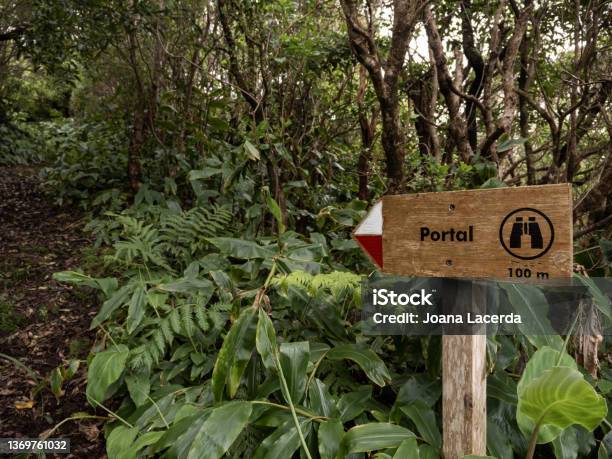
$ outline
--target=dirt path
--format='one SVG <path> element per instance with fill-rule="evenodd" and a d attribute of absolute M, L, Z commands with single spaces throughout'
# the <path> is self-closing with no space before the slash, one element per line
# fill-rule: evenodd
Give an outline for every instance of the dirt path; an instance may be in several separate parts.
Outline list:
<path fill-rule="evenodd" d="M 97 307 L 95 297 L 53 281 L 51 277 L 54 272 L 78 267 L 83 247 L 90 243 L 82 232 L 79 213 L 71 209 L 55 207 L 42 191 L 35 169 L 20 167 L 0 167 L 0 353 L 16 359 L 32 371 L 26 369 L 0 355 L 0 437 L 36 437 L 76 412 L 93 412 L 85 399 L 86 366 L 82 363 L 75 377 L 62 385 L 63 394 L 57 399 L 44 381 L 54 368 L 73 359 L 85 360 L 94 336 L 88 330 L 90 321 Z M 64 424 L 52 437 L 64 436 L 71 438 L 72 454 L 60 457 L 97 458 L 105 457 L 99 421 L 84 420 Z"/>

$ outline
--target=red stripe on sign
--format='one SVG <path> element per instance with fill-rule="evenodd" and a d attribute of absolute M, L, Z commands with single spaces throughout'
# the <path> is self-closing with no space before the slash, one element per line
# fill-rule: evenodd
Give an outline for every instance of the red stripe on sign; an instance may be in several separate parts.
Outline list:
<path fill-rule="evenodd" d="M 354 237 L 361 246 L 370 256 L 381 269 L 383 268 L 383 260 L 382 239 L 382 235 L 354 235 Z"/>

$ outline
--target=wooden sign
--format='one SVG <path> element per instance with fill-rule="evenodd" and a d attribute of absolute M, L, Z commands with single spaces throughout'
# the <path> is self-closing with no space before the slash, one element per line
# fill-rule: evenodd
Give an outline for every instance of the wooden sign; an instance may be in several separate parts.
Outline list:
<path fill-rule="evenodd" d="M 503 278 L 514 281 L 535 280 L 540 281 L 556 277 L 570 277 L 572 273 L 572 198 L 570 184 L 387 196 L 374 205 L 364 220 L 354 231 L 353 236 L 372 260 L 386 273 L 406 276 Z M 443 336 L 442 364 L 443 458 L 458 459 L 467 454 L 486 455 L 486 335 L 470 336 Z M 470 293 L 475 308 L 486 309 L 483 292 L 476 287 Z"/>
<path fill-rule="evenodd" d="M 572 209 L 571 186 L 567 184 L 552 185 L 386 196 L 374 206 L 366 218 L 354 231 L 353 236 L 378 266 L 386 273 L 432 277 L 481 277 L 488 278 L 545 279 L 572 275 Z"/>

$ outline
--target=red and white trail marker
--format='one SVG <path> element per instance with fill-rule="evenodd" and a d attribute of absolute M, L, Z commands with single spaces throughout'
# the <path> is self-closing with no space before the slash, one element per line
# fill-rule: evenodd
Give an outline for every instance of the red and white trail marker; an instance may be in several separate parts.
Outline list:
<path fill-rule="evenodd" d="M 371 259 L 379 268 L 383 269 L 383 253 L 382 249 L 383 243 L 383 220 L 382 211 L 383 205 L 381 200 L 374 204 L 364 219 L 356 228 L 353 233 L 353 237 Z"/>

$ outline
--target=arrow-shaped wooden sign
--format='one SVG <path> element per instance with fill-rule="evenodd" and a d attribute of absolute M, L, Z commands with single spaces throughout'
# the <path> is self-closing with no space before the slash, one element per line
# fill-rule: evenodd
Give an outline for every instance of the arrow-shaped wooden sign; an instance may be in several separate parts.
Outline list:
<path fill-rule="evenodd" d="M 441 277 L 526 278 L 543 279 L 572 275 L 572 205 L 570 184 L 553 185 L 386 196 L 375 204 L 353 233 L 354 238 L 377 266 L 389 274 Z"/>
<path fill-rule="evenodd" d="M 493 278 L 521 281 L 532 280 L 544 281 L 555 277 L 570 277 L 572 273 L 572 200 L 570 184 L 386 196 L 376 203 L 353 233 L 353 237 L 377 266 L 387 274 L 428 277 Z M 457 459 L 466 454 L 485 455 L 486 449 L 486 336 L 443 336 L 443 458 Z M 471 292 L 473 304 L 479 308 L 486 308 L 481 292 L 475 290 Z"/>

